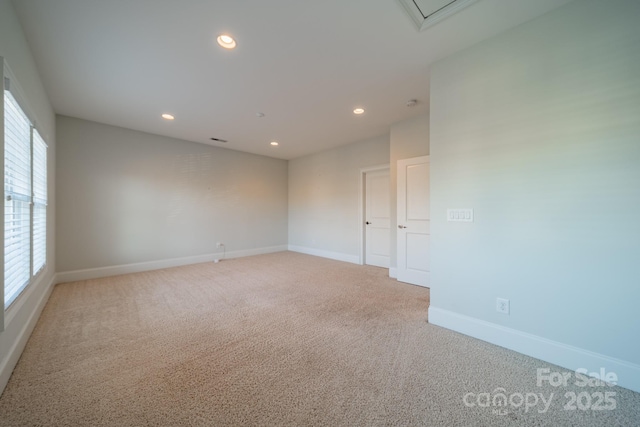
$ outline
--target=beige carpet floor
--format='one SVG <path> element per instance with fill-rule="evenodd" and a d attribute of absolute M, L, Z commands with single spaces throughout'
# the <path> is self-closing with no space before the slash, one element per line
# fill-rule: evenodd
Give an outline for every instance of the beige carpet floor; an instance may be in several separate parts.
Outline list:
<path fill-rule="evenodd" d="M 430 290 L 389 280 L 387 270 L 360 266 L 294 253 L 282 253 L 57 285 L 0 401 L 0 426 L 417 426 L 640 426 L 640 394 L 616 387 L 578 388 L 571 381 L 567 387 L 536 386 L 536 368 L 566 372 L 558 367 L 426 323 Z M 589 391 L 575 410 L 564 409 L 571 402 L 564 394 Z M 616 393 L 594 410 L 598 392 Z M 546 413 L 542 401 L 532 407 L 534 393 L 552 401 Z M 494 397 L 502 392 L 510 399 L 505 406 L 493 406 Z M 608 410 L 612 398 L 617 409 Z"/>

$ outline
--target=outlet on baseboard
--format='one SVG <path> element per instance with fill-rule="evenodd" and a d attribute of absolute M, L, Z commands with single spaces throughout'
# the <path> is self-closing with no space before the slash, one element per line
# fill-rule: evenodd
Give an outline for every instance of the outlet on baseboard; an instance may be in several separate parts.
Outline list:
<path fill-rule="evenodd" d="M 510 301 L 507 299 L 501 298 L 497 298 L 496 301 L 496 308 L 497 312 L 508 315 L 510 314 Z"/>

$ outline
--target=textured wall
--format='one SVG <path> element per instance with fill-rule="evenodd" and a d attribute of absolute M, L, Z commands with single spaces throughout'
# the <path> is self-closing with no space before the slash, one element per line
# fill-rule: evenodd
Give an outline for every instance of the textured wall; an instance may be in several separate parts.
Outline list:
<path fill-rule="evenodd" d="M 360 169 L 389 163 L 389 136 L 380 137 L 355 143 L 290 161 L 289 166 L 289 244 L 312 249 L 359 257 L 361 240 L 359 211 L 360 189 Z"/>
<path fill-rule="evenodd" d="M 629 0 L 608 1 L 577 1 L 435 64 L 432 71 L 431 92 L 432 301 L 433 306 L 634 363 L 640 363 L 640 319 L 636 302 L 640 301 L 640 222 L 640 49 L 640 2 Z M 446 208 L 475 208 L 474 223 L 446 222 Z M 495 312 L 496 296 L 511 299 L 511 316 L 505 316 Z"/>
<path fill-rule="evenodd" d="M 227 251 L 241 251 L 287 244 L 287 165 L 286 161 L 157 136 L 82 120 L 58 116 L 58 259 L 57 268 L 60 272 L 162 260 L 216 253 L 216 241 L 225 242 Z"/>

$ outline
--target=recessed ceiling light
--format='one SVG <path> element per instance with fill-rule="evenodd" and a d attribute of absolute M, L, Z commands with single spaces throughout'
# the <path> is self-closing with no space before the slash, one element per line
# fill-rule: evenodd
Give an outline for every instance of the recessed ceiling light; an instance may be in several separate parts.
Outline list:
<path fill-rule="evenodd" d="M 279 144 L 278 142 L 274 141 L 273 141 L 269 144 L 273 146 L 278 146 Z"/>
<path fill-rule="evenodd" d="M 217 43 L 222 47 L 228 49 L 232 49 L 236 47 L 237 45 L 235 40 L 230 36 L 226 34 L 223 34 L 217 37 Z"/>
<path fill-rule="evenodd" d="M 167 113 L 163 114 L 162 113 L 161 117 L 166 120 L 173 120 L 176 118 L 172 115 Z"/>
<path fill-rule="evenodd" d="M 364 113 L 366 111 L 362 108 L 357 108 L 353 110 L 353 113 L 357 115 L 360 115 Z"/>

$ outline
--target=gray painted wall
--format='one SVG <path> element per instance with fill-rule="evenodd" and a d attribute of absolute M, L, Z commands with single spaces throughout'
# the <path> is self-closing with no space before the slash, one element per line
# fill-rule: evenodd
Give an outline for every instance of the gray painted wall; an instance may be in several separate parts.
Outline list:
<path fill-rule="evenodd" d="M 431 302 L 433 306 L 636 364 L 640 363 L 640 318 L 637 305 L 640 300 L 640 222 L 640 25 L 640 2 L 632 0 L 577 1 L 440 62 L 433 66 L 431 80 L 432 283 Z M 446 208 L 475 208 L 475 223 L 446 223 Z M 496 296 L 511 299 L 511 315 L 507 316 L 495 312 Z"/>
<path fill-rule="evenodd" d="M 389 136 L 385 135 L 380 137 L 351 144 L 289 161 L 289 244 L 301 247 L 354 257 L 359 257 L 361 240 L 359 210 L 360 184 L 360 169 L 389 163 Z"/>
<path fill-rule="evenodd" d="M 55 208 L 56 204 L 55 185 L 55 163 L 56 151 L 55 128 L 55 116 L 41 81 L 34 61 L 11 2 L 7 0 L 0 0 L 0 56 L 4 58 L 16 77 L 22 90 L 23 101 L 31 116 L 37 120 L 38 129 L 48 145 L 48 187 L 47 264 L 36 280 L 12 305 L 5 313 L 4 324 L 5 330 L 0 333 L 0 393 L 4 388 L 34 326 L 51 289 L 55 271 Z M 0 135 L 4 135 L 4 122 L 2 122 Z"/>
<path fill-rule="evenodd" d="M 286 161 L 173 139 L 58 115 L 58 197 L 57 228 L 58 272 L 64 272 L 180 258 L 215 253 L 217 241 L 225 243 L 228 252 L 287 245 L 287 165 Z"/>

